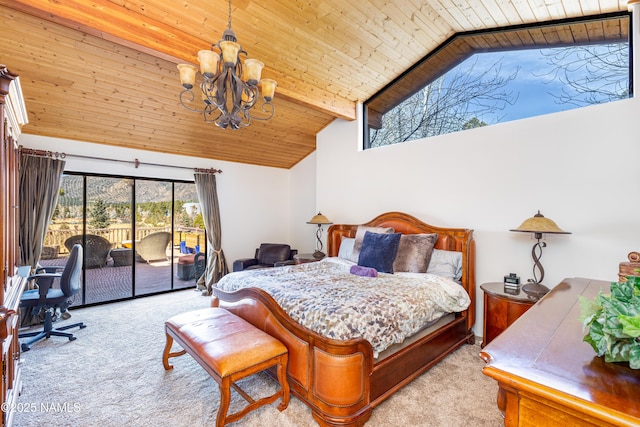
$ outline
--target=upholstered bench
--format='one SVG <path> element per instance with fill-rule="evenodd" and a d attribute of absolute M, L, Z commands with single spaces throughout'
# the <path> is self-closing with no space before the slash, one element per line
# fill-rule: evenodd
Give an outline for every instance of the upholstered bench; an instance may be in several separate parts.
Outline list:
<path fill-rule="evenodd" d="M 286 376 L 288 357 L 288 350 L 280 341 L 226 310 L 212 307 L 176 315 L 165 322 L 166 344 L 163 355 L 163 363 L 166 370 L 174 368 L 169 363 L 169 358 L 176 357 L 188 353 L 206 370 L 219 385 L 221 397 L 216 422 L 216 427 L 221 427 L 228 423 L 237 421 L 251 411 L 281 398 L 278 410 L 282 411 L 288 406 L 290 391 Z M 280 389 L 272 395 L 255 401 L 234 383 L 239 380 L 275 366 Z M 233 414 L 227 415 L 230 403 L 230 387 L 234 388 L 249 404 L 243 409 Z M 174 340 L 184 349 L 176 352 L 170 352 Z"/>

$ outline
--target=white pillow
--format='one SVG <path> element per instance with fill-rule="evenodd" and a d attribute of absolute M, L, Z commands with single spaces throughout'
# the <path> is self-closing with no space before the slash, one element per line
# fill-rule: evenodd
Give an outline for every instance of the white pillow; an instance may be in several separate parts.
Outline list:
<path fill-rule="evenodd" d="M 461 280 L 462 270 L 462 253 L 460 252 L 434 249 L 432 253 L 430 262 L 427 269 L 427 273 L 447 277 L 458 282 Z"/>
<path fill-rule="evenodd" d="M 354 244 L 355 242 L 355 238 L 351 238 L 343 237 L 339 248 L 338 257 L 341 258 L 345 259 L 350 260 L 353 249 Z"/>

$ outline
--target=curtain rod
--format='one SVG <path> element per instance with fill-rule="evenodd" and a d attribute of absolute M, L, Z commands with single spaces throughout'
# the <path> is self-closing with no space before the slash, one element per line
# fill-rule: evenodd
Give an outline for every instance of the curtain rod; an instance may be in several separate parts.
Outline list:
<path fill-rule="evenodd" d="M 182 166 L 169 165 L 154 163 L 143 163 L 137 158 L 132 161 L 126 160 L 112 159 L 100 157 L 89 156 L 73 154 L 67 154 L 63 152 L 54 152 L 46 150 L 42 150 L 26 148 L 22 146 L 19 146 L 19 151 L 25 154 L 46 157 L 64 159 L 68 157 L 115 162 L 133 164 L 136 169 L 141 165 L 145 165 L 162 167 L 192 170 L 199 173 L 209 173 L 213 174 L 218 173 L 222 173 L 223 170 L 211 168 L 194 168 Z"/>

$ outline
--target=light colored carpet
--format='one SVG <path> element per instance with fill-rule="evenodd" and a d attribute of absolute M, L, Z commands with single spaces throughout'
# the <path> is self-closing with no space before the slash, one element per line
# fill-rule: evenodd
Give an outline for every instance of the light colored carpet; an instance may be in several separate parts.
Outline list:
<path fill-rule="evenodd" d="M 175 369 L 165 372 L 161 360 L 164 343 L 164 320 L 181 312 L 209 306 L 209 298 L 191 289 L 178 292 L 113 304 L 73 310 L 71 319 L 55 324 L 59 326 L 73 322 L 85 321 L 87 328 L 73 331 L 78 339 L 72 342 L 58 336 L 34 344 L 31 350 L 22 354 L 22 372 L 23 388 L 15 421 L 15 426 L 114 426 L 193 427 L 214 425 L 219 398 L 218 386 L 189 355 L 171 359 Z M 478 355 L 479 345 L 465 345 L 375 409 L 367 426 L 503 426 L 496 402 L 497 384 L 480 372 L 484 364 Z M 293 396 L 289 406 L 284 412 L 277 411 L 275 403 L 261 408 L 234 424 L 238 426 L 317 426 L 308 408 Z M 267 376 L 260 374 L 243 380 L 241 386 L 255 398 L 272 392 L 277 385 Z M 234 391 L 231 411 L 244 401 Z"/>

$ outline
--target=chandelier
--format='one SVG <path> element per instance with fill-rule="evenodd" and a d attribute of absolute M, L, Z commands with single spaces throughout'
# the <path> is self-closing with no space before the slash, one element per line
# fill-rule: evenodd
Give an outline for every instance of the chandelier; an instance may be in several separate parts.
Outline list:
<path fill-rule="evenodd" d="M 188 110 L 203 114 L 205 122 L 213 123 L 222 128 L 238 129 L 249 125 L 252 120 L 270 120 L 276 111 L 272 101 L 277 83 L 270 79 L 261 79 L 261 74 L 264 64 L 256 59 L 245 59 L 243 64 L 240 60 L 240 55 L 248 55 L 237 41 L 235 33 L 231 27 L 231 0 L 229 0 L 228 28 L 223 32 L 222 40 L 212 45 L 210 50 L 199 50 L 198 57 L 202 79 L 200 86 L 201 96 L 196 97 L 192 90 L 195 84 L 198 68 L 190 64 L 179 64 L 180 80 L 184 88 L 179 97 L 181 105 Z M 259 99 L 258 82 L 261 86 L 263 102 L 261 106 L 261 115 L 252 115 L 252 110 Z"/>

